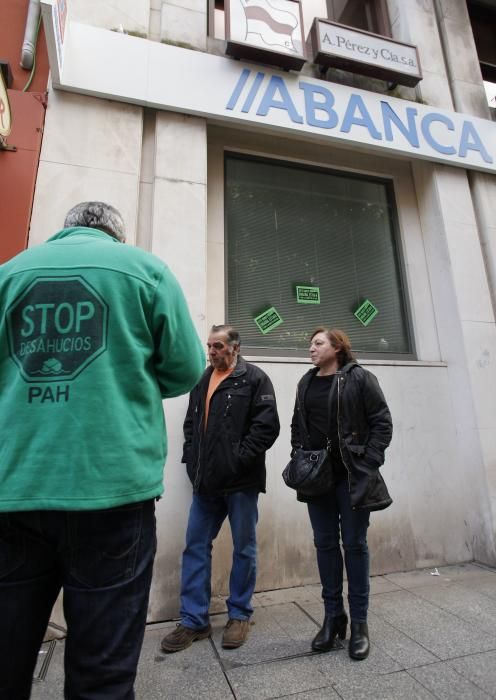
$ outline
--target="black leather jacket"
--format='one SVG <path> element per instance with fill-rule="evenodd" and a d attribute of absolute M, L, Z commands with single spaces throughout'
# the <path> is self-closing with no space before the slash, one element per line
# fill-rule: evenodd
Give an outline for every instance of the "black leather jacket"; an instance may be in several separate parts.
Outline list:
<path fill-rule="evenodd" d="M 191 392 L 184 427 L 185 442 L 182 461 L 186 463 L 187 471 L 195 492 L 207 494 L 219 494 L 251 489 L 265 492 L 266 483 L 265 454 L 279 435 L 279 422 L 273 386 L 267 375 L 259 368 L 239 356 L 236 367 L 231 375 L 222 381 L 211 397 L 206 431 L 204 427 L 205 401 L 212 369 L 208 367 L 198 384 Z"/>
<path fill-rule="evenodd" d="M 384 453 L 391 440 L 392 434 L 392 421 L 389 409 L 376 377 L 371 372 L 352 361 L 337 372 L 337 391 L 334 398 L 337 402 L 339 445 L 342 460 L 346 468 L 352 508 L 359 509 L 380 510 L 388 507 L 393 502 L 378 468 L 384 463 Z M 305 410 L 305 394 L 312 377 L 319 369 L 314 367 L 304 375 L 298 385 L 294 412 L 291 427 L 291 442 L 293 447 L 313 448 L 308 443 Z M 300 496 L 298 500 L 309 500 Z"/>

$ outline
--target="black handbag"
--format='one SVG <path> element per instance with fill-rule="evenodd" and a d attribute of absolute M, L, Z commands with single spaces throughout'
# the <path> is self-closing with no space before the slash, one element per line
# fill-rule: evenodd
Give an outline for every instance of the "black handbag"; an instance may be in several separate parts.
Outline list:
<path fill-rule="evenodd" d="M 322 449 L 310 450 L 299 448 L 294 449 L 290 461 L 283 471 L 282 476 L 287 486 L 296 490 L 302 495 L 312 497 L 323 495 L 331 489 L 333 482 L 333 473 L 331 457 L 331 441 L 327 435 L 327 442 L 326 447 Z M 337 382 L 336 377 L 329 392 L 328 403 L 328 414 L 330 414 L 332 395 Z M 308 431 L 306 437 L 309 441 Z"/>
<path fill-rule="evenodd" d="M 295 449 L 292 457 L 282 474 L 284 480 L 287 486 L 296 490 L 304 496 L 315 496 L 322 495 L 330 490 L 333 481 L 332 466 L 329 448 L 317 450 L 306 450 L 298 448 Z"/>

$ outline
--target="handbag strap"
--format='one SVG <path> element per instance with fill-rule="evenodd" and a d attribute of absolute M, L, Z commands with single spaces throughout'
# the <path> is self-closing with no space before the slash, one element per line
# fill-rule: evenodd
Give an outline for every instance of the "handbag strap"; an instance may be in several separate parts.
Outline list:
<path fill-rule="evenodd" d="M 327 422 L 328 426 L 328 431 L 329 433 L 330 426 L 331 412 L 332 400 L 333 396 L 336 392 L 338 381 L 337 373 L 335 373 L 332 385 L 328 395 L 328 405 L 327 403 L 328 411 L 328 418 Z M 330 453 L 331 447 L 331 441 L 329 435 L 326 435 L 326 448 Z"/>
<path fill-rule="evenodd" d="M 303 412 L 301 403 L 300 399 L 300 395 L 298 390 L 297 388 L 296 396 L 299 409 L 301 415 L 305 417 L 305 413 Z M 310 438 L 307 426 L 306 420 L 302 421 L 306 435 L 307 443 L 309 446 L 310 442 Z"/>

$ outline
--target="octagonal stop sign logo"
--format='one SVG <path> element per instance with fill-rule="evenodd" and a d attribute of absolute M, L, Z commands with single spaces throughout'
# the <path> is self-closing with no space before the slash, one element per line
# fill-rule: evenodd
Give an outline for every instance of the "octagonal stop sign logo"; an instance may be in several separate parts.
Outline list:
<path fill-rule="evenodd" d="M 73 379 L 107 349 L 108 306 L 92 286 L 80 276 L 69 277 L 40 277 L 34 280 L 17 298 L 7 311 L 7 321 L 10 355 L 17 364 L 24 379 L 29 382 L 68 381 Z"/>

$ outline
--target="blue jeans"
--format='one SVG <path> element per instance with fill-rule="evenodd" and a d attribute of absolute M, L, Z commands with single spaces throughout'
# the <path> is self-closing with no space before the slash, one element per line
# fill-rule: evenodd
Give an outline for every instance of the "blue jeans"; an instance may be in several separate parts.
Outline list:
<path fill-rule="evenodd" d="M 369 596 L 369 554 L 367 542 L 367 530 L 369 523 L 370 512 L 366 510 L 352 511 L 347 481 L 345 479 L 338 482 L 329 496 L 308 503 L 308 510 L 313 531 L 326 615 L 335 616 L 344 613 L 343 600 L 343 558 L 340 545 L 340 533 L 342 539 L 348 583 L 348 599 L 351 619 L 355 622 L 366 622 Z"/>
<path fill-rule="evenodd" d="M 69 700 L 133 700 L 137 664 L 143 639 L 156 543 L 154 500 L 98 511 L 43 511 L 0 513 L 0 700 L 27 700 L 30 696 L 32 678 L 39 650 L 53 605 L 62 587 L 64 592 L 64 609 L 68 630 L 65 648 L 65 680 L 64 697 Z"/>
<path fill-rule="evenodd" d="M 194 493 L 190 510 L 186 538 L 186 546 L 183 553 L 181 587 L 181 621 L 184 626 L 194 629 L 202 628 L 209 624 L 209 610 L 211 594 L 211 562 L 212 545 L 227 515 L 229 519 L 233 543 L 233 558 L 229 584 L 229 596 L 227 603 L 229 618 L 243 620 L 248 620 L 253 612 L 251 600 L 255 587 L 256 579 L 256 526 L 258 519 L 258 492 L 252 490 L 211 497 Z"/>

